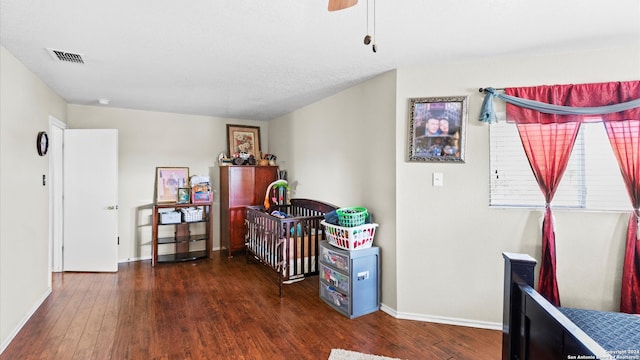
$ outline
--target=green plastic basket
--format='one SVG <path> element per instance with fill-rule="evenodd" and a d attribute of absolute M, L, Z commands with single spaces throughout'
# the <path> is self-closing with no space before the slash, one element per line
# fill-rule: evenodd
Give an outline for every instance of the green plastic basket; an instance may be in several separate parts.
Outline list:
<path fill-rule="evenodd" d="M 336 210 L 337 215 L 340 226 L 347 227 L 352 227 L 359 226 L 364 224 L 368 215 L 367 209 L 363 207 L 349 207 L 345 208 L 340 208 Z"/>

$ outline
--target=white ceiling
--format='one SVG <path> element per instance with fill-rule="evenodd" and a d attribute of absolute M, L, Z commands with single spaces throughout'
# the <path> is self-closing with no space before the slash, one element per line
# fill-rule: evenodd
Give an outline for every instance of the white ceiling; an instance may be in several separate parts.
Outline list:
<path fill-rule="evenodd" d="M 525 54 L 587 50 L 631 42 L 640 43 L 640 0 L 376 0 L 375 37 L 378 53 L 362 43 L 367 30 L 367 0 L 361 0 L 357 6 L 337 12 L 327 12 L 327 0 L 193 0 L 185 1 L 153 0 L 42 0 L 0 0 L 0 43 L 69 103 L 97 105 L 97 99 L 109 99 L 112 107 L 192 114 L 241 119 L 269 120 L 328 96 L 394 68 L 509 54 Z M 54 61 L 45 48 L 83 54 L 85 65 Z M 369 0 L 369 33 L 373 35 L 373 0 Z"/>

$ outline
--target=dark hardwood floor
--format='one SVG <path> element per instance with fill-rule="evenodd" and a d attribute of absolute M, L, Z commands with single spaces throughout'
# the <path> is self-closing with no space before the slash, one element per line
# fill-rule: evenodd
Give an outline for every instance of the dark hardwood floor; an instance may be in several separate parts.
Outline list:
<path fill-rule="evenodd" d="M 332 347 L 405 359 L 499 359 L 501 355 L 501 332 L 496 331 L 397 319 L 381 311 L 350 320 L 330 308 L 318 297 L 318 276 L 285 286 L 283 299 L 279 298 L 275 273 L 260 264 L 247 264 L 243 253 L 230 259 L 217 252 L 214 258 L 185 263 L 159 264 L 154 268 L 146 261 L 120 264 L 118 273 L 54 273 L 52 293 L 1 355 L 0 359 L 272 359 L 327 359 Z"/>

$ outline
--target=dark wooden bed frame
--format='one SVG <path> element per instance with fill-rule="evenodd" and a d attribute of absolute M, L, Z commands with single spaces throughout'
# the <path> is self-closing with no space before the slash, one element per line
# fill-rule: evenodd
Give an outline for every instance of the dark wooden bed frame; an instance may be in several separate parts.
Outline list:
<path fill-rule="evenodd" d="M 536 360 L 571 359 L 611 359 L 610 355 L 598 344 L 536 291 L 533 287 L 536 260 L 525 254 L 503 253 L 505 263 L 504 274 L 503 325 L 502 359 Z"/>
<path fill-rule="evenodd" d="M 283 298 L 283 283 L 319 274 L 318 266 L 319 242 L 325 239 L 324 232 L 324 227 L 320 224 L 326 213 L 336 210 L 337 206 L 319 201 L 307 199 L 290 199 L 290 205 L 273 205 L 268 212 L 275 210 L 291 215 L 291 217 L 281 219 L 271 215 L 261 206 L 247 206 L 246 224 L 247 228 L 245 246 L 247 253 L 247 261 L 253 259 L 269 267 L 278 273 L 279 296 Z M 296 259 L 291 265 L 292 259 Z"/>

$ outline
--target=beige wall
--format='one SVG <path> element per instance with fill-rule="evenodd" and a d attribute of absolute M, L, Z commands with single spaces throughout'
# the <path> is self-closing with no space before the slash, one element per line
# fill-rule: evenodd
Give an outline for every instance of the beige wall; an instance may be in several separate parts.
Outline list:
<path fill-rule="evenodd" d="M 36 137 L 39 131 L 49 131 L 49 115 L 63 121 L 66 117 L 66 103 L 4 48 L 0 46 L 0 351 L 5 348 L 8 342 L 50 291 L 49 262 L 49 187 L 42 185 L 42 175 L 49 175 L 49 156 L 40 157 L 35 149 Z"/>
<path fill-rule="evenodd" d="M 496 87 L 634 80 L 640 79 L 640 50 L 637 43 L 629 48 L 568 54 L 525 57 L 505 57 L 477 61 L 413 67 L 398 69 L 396 141 L 397 247 L 398 266 L 397 270 L 398 312 L 403 316 L 443 321 L 470 322 L 488 326 L 499 323 L 502 316 L 502 281 L 503 273 L 502 252 L 526 252 L 540 259 L 539 211 L 488 208 L 489 165 L 488 126 L 477 121 L 482 98 L 477 88 L 489 86 Z M 627 214 L 556 211 L 558 279 L 562 305 L 605 310 L 618 310 L 621 271 Z M 465 164 L 429 164 L 405 162 L 408 113 L 407 98 L 416 97 L 469 95 L 469 105 Z M 432 187 L 430 181 L 433 172 L 444 173 L 444 187 Z"/>
<path fill-rule="evenodd" d="M 269 142 L 271 151 L 277 155 L 280 167 L 289 170 L 289 181 L 293 189 L 292 197 L 310 198 L 325 201 L 342 207 L 353 206 L 365 206 L 374 216 L 374 220 L 381 226 L 377 229 L 374 242 L 381 247 L 382 300 L 388 307 L 395 308 L 396 303 L 395 206 L 395 194 L 396 188 L 394 150 L 395 87 L 396 73 L 391 71 L 365 83 L 357 86 L 271 121 Z"/>
<path fill-rule="evenodd" d="M 269 151 L 266 142 L 268 135 L 267 123 L 261 122 L 189 115 L 111 108 L 96 106 L 68 105 L 68 123 L 70 128 L 109 128 L 118 129 L 119 135 L 119 229 L 120 243 L 118 253 L 119 262 L 151 258 L 151 246 L 150 207 L 153 201 L 156 167 L 171 166 L 189 167 L 190 175 L 210 175 L 215 192 L 213 224 L 214 228 L 213 248 L 220 248 L 219 225 L 219 173 L 217 163 L 218 154 L 227 148 L 226 123 L 261 126 L 262 151 Z"/>

